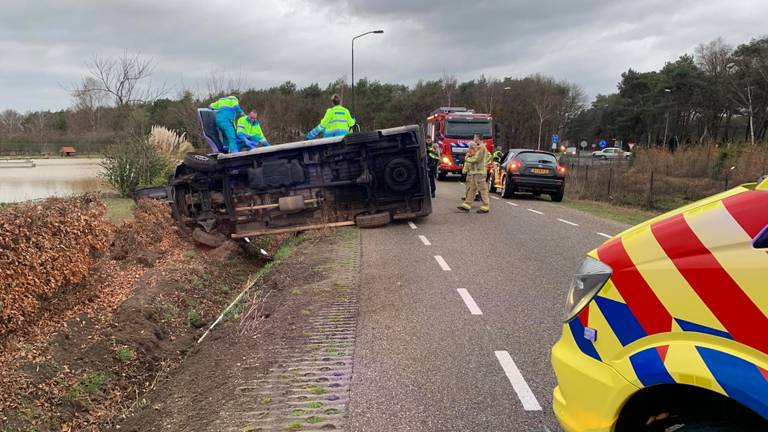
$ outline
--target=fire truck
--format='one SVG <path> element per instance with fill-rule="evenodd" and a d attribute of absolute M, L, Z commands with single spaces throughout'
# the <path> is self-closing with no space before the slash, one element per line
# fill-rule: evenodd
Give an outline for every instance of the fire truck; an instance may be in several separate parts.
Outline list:
<path fill-rule="evenodd" d="M 432 112 L 427 119 L 427 134 L 440 146 L 441 160 L 438 169 L 438 180 L 444 180 L 449 173 L 461 175 L 465 157 L 470 144 L 475 134 L 480 134 L 489 152 L 493 153 L 494 147 L 492 128 L 492 117 L 488 114 L 476 113 L 472 110 L 462 107 L 440 107 Z"/>

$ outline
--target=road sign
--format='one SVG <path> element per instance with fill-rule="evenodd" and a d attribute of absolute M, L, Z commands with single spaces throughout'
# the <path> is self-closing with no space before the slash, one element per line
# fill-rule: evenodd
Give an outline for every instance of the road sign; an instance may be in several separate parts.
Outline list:
<path fill-rule="evenodd" d="M 557 144 L 559 141 L 559 135 L 557 134 L 553 134 L 551 138 L 551 140 L 553 144 Z"/>
<path fill-rule="evenodd" d="M 580 147 L 583 148 L 587 148 L 588 144 L 589 143 L 585 140 L 582 140 L 580 143 Z"/>
<path fill-rule="evenodd" d="M 599 147 L 602 148 L 606 148 L 607 144 L 606 140 L 600 140 L 599 143 Z"/>
<path fill-rule="evenodd" d="M 557 148 L 557 143 L 553 142 L 552 145 L 552 150 L 556 150 Z"/>
<path fill-rule="evenodd" d="M 631 142 L 627 144 L 629 145 L 628 146 L 630 150 L 633 150 L 636 144 L 636 143 Z"/>

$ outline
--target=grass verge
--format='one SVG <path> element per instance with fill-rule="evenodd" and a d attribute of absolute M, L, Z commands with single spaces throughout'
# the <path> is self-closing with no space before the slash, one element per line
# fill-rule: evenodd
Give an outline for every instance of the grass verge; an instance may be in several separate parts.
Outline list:
<path fill-rule="evenodd" d="M 628 207 L 618 206 L 603 202 L 582 200 L 566 199 L 560 204 L 601 217 L 630 225 L 636 225 L 661 214 L 661 211 L 654 211 Z"/>
<path fill-rule="evenodd" d="M 126 221 L 130 221 L 133 217 L 133 212 L 135 204 L 132 198 L 104 198 L 103 200 L 107 208 L 106 216 L 114 225 L 119 225 Z"/>

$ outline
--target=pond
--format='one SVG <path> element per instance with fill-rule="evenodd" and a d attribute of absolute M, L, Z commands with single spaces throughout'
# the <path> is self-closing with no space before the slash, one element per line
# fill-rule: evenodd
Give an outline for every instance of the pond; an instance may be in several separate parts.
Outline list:
<path fill-rule="evenodd" d="M 99 175 L 102 170 L 100 164 L 102 159 L 85 159 L 70 158 L 66 159 L 34 159 L 36 166 L 32 168 L 11 167 L 3 167 L 0 161 L 0 203 L 16 202 L 53 196 L 62 196 L 95 191 L 108 191 L 112 189 L 100 179 Z"/>

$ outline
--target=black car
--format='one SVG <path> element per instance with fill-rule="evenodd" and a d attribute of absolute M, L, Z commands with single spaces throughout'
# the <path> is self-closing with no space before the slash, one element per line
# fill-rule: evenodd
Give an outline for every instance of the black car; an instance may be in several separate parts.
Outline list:
<path fill-rule="evenodd" d="M 502 157 L 500 162 L 495 163 L 488 179 L 490 192 L 498 192 L 505 198 L 511 198 L 515 193 L 522 192 L 532 193 L 535 197 L 547 193 L 553 201 L 559 202 L 563 200 L 565 183 L 565 167 L 559 165 L 555 155 L 548 152 L 524 149 L 511 149 Z"/>

